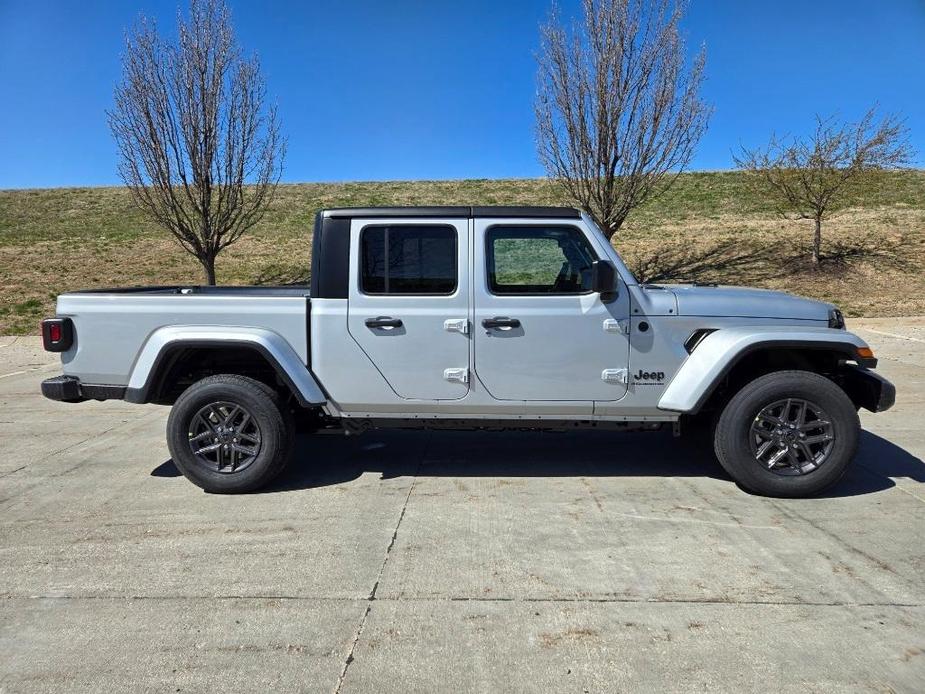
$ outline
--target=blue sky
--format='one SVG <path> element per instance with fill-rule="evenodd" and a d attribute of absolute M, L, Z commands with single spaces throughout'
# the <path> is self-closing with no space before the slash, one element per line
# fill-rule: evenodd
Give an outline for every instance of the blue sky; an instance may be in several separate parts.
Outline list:
<path fill-rule="evenodd" d="M 260 55 L 270 94 L 276 99 L 289 145 L 284 181 L 315 181 L 529 177 L 543 175 L 535 154 L 532 109 L 538 24 L 548 14 L 548 0 L 471 0 L 231 1 L 240 43 Z M 816 111 L 856 118 L 872 103 L 906 116 L 920 165 L 925 161 L 925 6 L 923 0 L 774 0 L 693 0 L 684 25 L 690 51 L 705 43 L 708 53 L 705 97 L 715 105 L 714 117 L 691 168 L 729 169 L 731 147 L 764 141 L 772 130 L 794 134 L 807 130 Z M 173 32 L 178 0 L 92 0 L 57 2 L 0 0 L 0 188 L 116 184 L 116 152 L 104 120 L 118 72 L 124 32 L 141 11 L 155 18 L 162 30 Z M 565 17 L 577 12 L 577 0 L 559 0 Z"/>

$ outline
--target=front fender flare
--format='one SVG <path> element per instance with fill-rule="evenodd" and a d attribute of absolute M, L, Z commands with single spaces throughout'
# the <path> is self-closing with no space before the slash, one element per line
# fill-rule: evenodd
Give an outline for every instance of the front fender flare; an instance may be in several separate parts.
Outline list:
<path fill-rule="evenodd" d="M 757 350 L 779 348 L 795 348 L 828 350 L 844 354 L 844 359 L 858 359 L 857 349 L 868 344 L 854 334 L 840 330 L 826 328 L 762 327 L 750 326 L 717 330 L 701 340 L 692 353 L 683 363 L 666 388 L 658 402 L 659 409 L 684 413 L 696 413 L 727 374 L 741 359 Z"/>
<path fill-rule="evenodd" d="M 147 339 L 133 365 L 124 399 L 130 402 L 141 403 L 148 402 L 152 388 L 167 355 L 176 348 L 197 347 L 207 348 L 241 346 L 253 349 L 262 355 L 276 371 L 278 376 L 288 385 L 302 407 L 323 405 L 327 400 L 324 392 L 308 368 L 285 339 L 277 333 L 266 329 L 242 327 L 165 326 L 154 331 Z"/>

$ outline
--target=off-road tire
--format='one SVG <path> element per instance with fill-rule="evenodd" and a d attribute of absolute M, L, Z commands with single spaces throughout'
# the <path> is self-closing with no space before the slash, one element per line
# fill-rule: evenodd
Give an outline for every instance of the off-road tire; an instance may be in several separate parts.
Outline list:
<path fill-rule="evenodd" d="M 739 486 L 752 493 L 775 497 L 803 497 L 817 494 L 840 480 L 856 453 L 860 431 L 860 423 L 855 406 L 843 390 L 829 379 L 813 372 L 792 370 L 775 372 L 759 377 L 742 388 L 727 403 L 717 423 L 714 438 L 714 448 L 720 464 Z M 788 398 L 801 399 L 815 404 L 828 414 L 834 441 L 825 461 L 815 469 L 803 474 L 782 475 L 771 470 L 756 459 L 750 439 L 753 435 L 751 426 L 765 407 Z"/>
<path fill-rule="evenodd" d="M 257 380 L 233 374 L 224 374 L 207 377 L 193 384 L 183 392 L 173 405 L 167 423 L 167 443 L 174 463 L 187 479 L 208 492 L 221 494 L 244 493 L 254 491 L 268 484 L 286 467 L 292 455 L 295 429 L 291 414 L 271 387 Z M 260 435 L 259 451 L 243 469 L 230 472 L 210 469 L 194 454 L 190 444 L 190 433 L 193 418 L 206 406 L 218 402 L 239 405 L 249 414 Z"/>

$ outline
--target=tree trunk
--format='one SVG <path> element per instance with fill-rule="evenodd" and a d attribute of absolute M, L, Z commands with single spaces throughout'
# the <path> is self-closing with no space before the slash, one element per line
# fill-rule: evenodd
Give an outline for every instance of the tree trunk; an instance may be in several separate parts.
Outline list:
<path fill-rule="evenodd" d="M 821 225 L 822 223 L 821 218 L 817 217 L 814 221 L 814 232 L 812 252 L 812 261 L 814 266 L 818 267 L 820 263 L 821 247 Z"/>
<path fill-rule="evenodd" d="M 199 259 L 204 271 L 205 284 L 211 286 L 216 285 L 215 266 L 215 257 L 205 257 Z"/>

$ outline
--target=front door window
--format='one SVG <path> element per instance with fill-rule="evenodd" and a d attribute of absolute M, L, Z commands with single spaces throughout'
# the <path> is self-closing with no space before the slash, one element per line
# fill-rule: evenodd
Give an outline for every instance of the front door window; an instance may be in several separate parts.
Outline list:
<path fill-rule="evenodd" d="M 573 227 L 512 227 L 494 226 L 487 233 L 487 252 L 489 287 L 493 294 L 581 294 L 591 291 L 591 266 L 597 257 L 584 235 Z"/>

